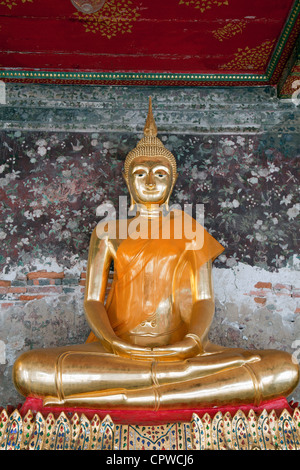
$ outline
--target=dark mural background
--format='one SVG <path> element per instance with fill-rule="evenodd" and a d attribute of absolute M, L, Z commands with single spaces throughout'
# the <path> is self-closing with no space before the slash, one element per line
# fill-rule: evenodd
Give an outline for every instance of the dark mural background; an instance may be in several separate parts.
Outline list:
<path fill-rule="evenodd" d="M 110 200 L 118 210 L 118 196 L 129 195 L 121 173 L 126 155 L 136 144 L 139 138 L 131 133 L 66 132 L 1 131 L 0 136 L 1 159 L 0 166 L 0 183 L 1 217 L 0 238 L 1 242 L 0 269 L 5 271 L 5 266 L 15 266 L 30 265 L 32 259 L 41 259 L 52 255 L 67 268 L 79 259 L 86 258 L 91 231 L 100 219 L 96 214 L 96 207 Z M 297 193 L 299 139 L 291 134 L 277 134 L 265 133 L 257 135 L 252 134 L 230 135 L 178 135 L 158 134 L 165 146 L 173 152 L 177 160 L 179 176 L 170 203 L 204 204 L 206 229 L 227 248 L 215 263 L 220 266 L 233 267 L 238 261 L 272 270 L 289 265 L 297 248 L 297 220 L 300 209 Z"/>

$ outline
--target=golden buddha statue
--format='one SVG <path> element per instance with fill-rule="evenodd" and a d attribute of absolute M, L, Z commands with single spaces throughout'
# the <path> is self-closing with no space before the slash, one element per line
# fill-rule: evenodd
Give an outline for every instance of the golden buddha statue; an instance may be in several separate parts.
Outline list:
<path fill-rule="evenodd" d="M 85 344 L 27 351 L 18 358 L 14 366 L 13 375 L 16 388 L 22 395 L 42 398 L 44 405 L 86 407 L 100 409 L 177 409 L 227 405 L 254 404 L 289 395 L 298 383 L 299 369 L 288 353 L 272 350 L 249 351 L 239 348 L 227 348 L 210 343 L 208 336 L 214 313 L 214 299 L 212 279 L 212 261 L 223 251 L 223 247 L 194 219 L 187 219 L 192 223 L 193 233 L 201 234 L 201 242 L 194 245 L 181 229 L 185 214 L 180 211 L 169 211 L 168 202 L 177 178 L 176 160 L 158 138 L 150 100 L 144 136 L 125 159 L 124 176 L 130 194 L 132 206 L 136 205 L 137 215 L 130 219 L 116 221 L 114 227 L 105 222 L 100 223 L 93 231 L 90 244 L 84 305 L 87 320 L 92 331 Z M 109 271 L 113 260 L 115 272 L 113 283 L 106 301 L 105 296 Z"/>

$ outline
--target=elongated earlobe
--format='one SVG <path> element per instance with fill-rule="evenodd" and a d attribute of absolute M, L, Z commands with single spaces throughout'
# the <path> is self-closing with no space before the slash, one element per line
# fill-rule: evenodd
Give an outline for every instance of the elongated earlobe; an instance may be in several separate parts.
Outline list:
<path fill-rule="evenodd" d="M 133 198 L 130 189 L 128 179 L 125 173 L 126 172 L 122 172 L 123 177 L 126 183 L 128 191 L 129 191 L 130 197 L 130 203 L 129 212 L 130 212 L 134 211 L 136 204 L 136 203 Z"/>
<path fill-rule="evenodd" d="M 170 197 L 172 193 L 174 187 L 178 176 L 177 172 L 176 174 L 173 181 L 168 197 L 164 204 L 165 208 L 166 211 L 169 212 L 169 203 Z"/>
<path fill-rule="evenodd" d="M 166 211 L 169 212 L 169 196 L 168 198 L 165 202 L 164 204 L 165 208 Z"/>
<path fill-rule="evenodd" d="M 130 212 L 134 211 L 136 204 L 136 203 L 132 197 L 130 193 L 130 203 L 129 212 Z"/>

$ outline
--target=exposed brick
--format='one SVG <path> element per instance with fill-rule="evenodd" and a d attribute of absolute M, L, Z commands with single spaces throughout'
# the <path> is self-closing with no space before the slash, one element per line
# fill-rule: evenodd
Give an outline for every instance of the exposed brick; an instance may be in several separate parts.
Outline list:
<path fill-rule="evenodd" d="M 43 286 L 50 285 L 50 281 L 52 281 L 55 279 L 39 279 L 38 281 L 39 285 Z"/>
<path fill-rule="evenodd" d="M 49 284 L 52 285 L 60 285 L 62 284 L 62 280 L 60 279 L 48 279 Z M 46 281 L 45 279 L 44 281 Z"/>
<path fill-rule="evenodd" d="M 0 286 L 3 287 L 7 287 L 11 286 L 11 281 L 5 280 L 0 280 Z"/>
<path fill-rule="evenodd" d="M 64 278 L 64 272 L 57 273 L 57 272 L 38 271 L 34 272 L 27 273 L 27 279 L 31 280 L 34 279 L 41 279 L 45 278 L 60 279 Z"/>
<path fill-rule="evenodd" d="M 78 278 L 66 278 L 62 279 L 62 284 L 65 285 L 78 285 Z"/>
<path fill-rule="evenodd" d="M 43 293 L 56 293 L 58 294 L 62 292 L 62 290 L 61 286 L 28 286 L 27 288 L 27 292 L 30 293 L 38 293 L 36 294 Z"/>
<path fill-rule="evenodd" d="M 18 279 L 11 281 L 11 286 L 19 287 L 26 286 L 27 284 L 27 280 L 23 280 Z"/>
<path fill-rule="evenodd" d="M 256 303 L 264 305 L 266 302 L 266 298 L 256 297 L 255 296 L 254 300 Z"/>
<path fill-rule="evenodd" d="M 7 294 L 8 292 L 9 287 L 0 287 L 0 294 Z"/>
<path fill-rule="evenodd" d="M 76 290 L 75 287 L 63 287 L 63 293 L 66 294 L 70 294 Z"/>
<path fill-rule="evenodd" d="M 8 293 L 22 294 L 26 292 L 26 287 L 9 287 L 8 289 Z"/>
<path fill-rule="evenodd" d="M 28 280 L 28 285 L 42 286 L 46 286 L 50 285 L 54 286 L 57 285 L 61 285 L 61 279 L 54 279 L 52 278 L 44 279 L 43 278 L 41 279 Z"/>
<path fill-rule="evenodd" d="M 272 283 L 268 282 L 257 282 L 254 287 L 260 289 L 271 289 L 272 287 Z"/>
<path fill-rule="evenodd" d="M 15 305 L 13 302 L 3 302 L 0 304 L 1 308 L 8 308 Z"/>
<path fill-rule="evenodd" d="M 281 284 L 282 283 L 278 283 L 274 285 L 274 289 L 277 290 L 286 290 L 291 291 L 292 288 L 291 285 Z"/>
<path fill-rule="evenodd" d="M 263 290 L 259 290 L 255 291 L 250 291 L 248 295 L 250 295 L 264 297 L 267 295 L 267 292 Z"/>
<path fill-rule="evenodd" d="M 86 277 L 86 272 L 82 272 L 81 275 L 81 279 L 85 279 Z"/>
<path fill-rule="evenodd" d="M 30 279 L 28 280 L 39 278 L 47 274 L 48 272 L 45 270 L 40 270 L 38 271 L 30 272 L 26 274 L 27 280 Z"/>
<path fill-rule="evenodd" d="M 24 301 L 28 301 L 40 299 L 46 296 L 44 295 L 20 295 L 19 298 L 19 300 Z"/>
<path fill-rule="evenodd" d="M 292 297 L 296 298 L 300 297 L 300 289 L 296 288 L 295 287 L 292 291 Z"/>
<path fill-rule="evenodd" d="M 83 278 L 81 281 L 80 279 L 79 285 L 84 286 L 85 286 L 86 282 L 85 278 L 84 280 Z"/>
<path fill-rule="evenodd" d="M 300 313 L 300 308 L 296 308 L 295 312 L 293 313 Z"/>

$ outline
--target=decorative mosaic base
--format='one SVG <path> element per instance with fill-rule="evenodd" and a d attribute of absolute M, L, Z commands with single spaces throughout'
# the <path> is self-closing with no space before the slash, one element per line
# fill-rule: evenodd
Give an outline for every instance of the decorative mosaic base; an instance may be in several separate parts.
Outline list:
<path fill-rule="evenodd" d="M 108 414 L 102 421 L 96 413 L 90 421 L 84 414 L 79 415 L 75 412 L 69 419 L 63 411 L 56 420 L 52 412 L 44 417 L 39 411 L 35 414 L 29 410 L 23 418 L 17 409 L 10 413 L 3 409 L 0 415 L 0 450 L 131 450 L 254 450 L 300 450 L 300 410 L 296 407 L 291 414 L 285 409 L 278 416 L 274 410 L 270 412 L 264 411 L 257 415 L 252 409 L 246 414 L 240 410 L 232 417 L 228 411 L 224 414 L 219 411 L 213 418 L 207 413 L 201 418 L 194 413 L 190 422 L 181 422 L 150 426 L 125 424 L 115 424 Z"/>

